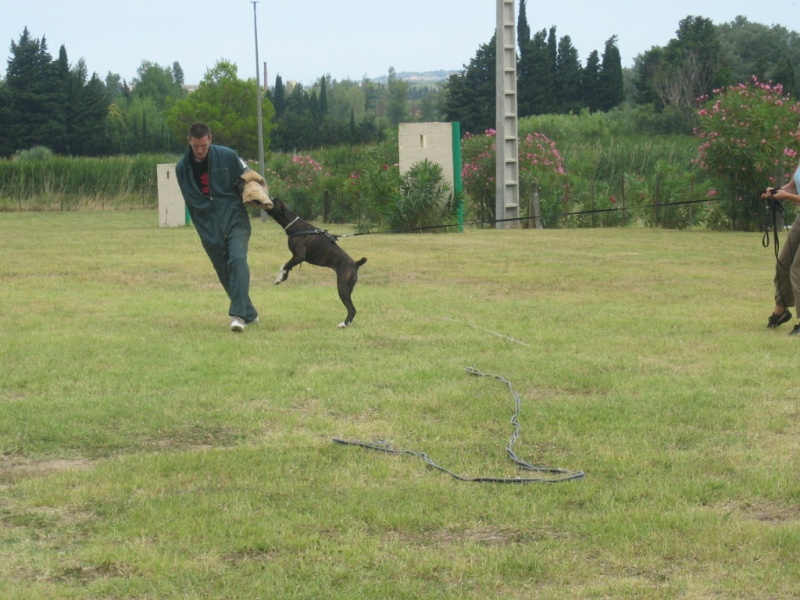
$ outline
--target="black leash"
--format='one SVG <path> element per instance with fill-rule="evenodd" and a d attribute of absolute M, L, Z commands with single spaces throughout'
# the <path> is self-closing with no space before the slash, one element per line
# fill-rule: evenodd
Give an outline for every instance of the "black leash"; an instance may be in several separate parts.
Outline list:
<path fill-rule="evenodd" d="M 779 235 L 779 221 L 784 224 L 783 217 L 784 206 L 772 196 L 767 199 L 767 207 L 765 214 L 764 234 L 762 238 L 762 246 L 767 249 L 770 244 L 770 229 L 772 229 L 774 250 L 776 258 L 778 258 L 780 244 Z"/>
<path fill-rule="evenodd" d="M 655 208 L 714 202 L 720 200 L 717 198 L 653 204 L 630 207 L 622 207 L 565 212 L 555 215 L 556 219 L 567 217 L 624 211 L 629 211 L 650 208 Z M 382 234 L 394 234 L 414 232 L 420 232 L 428 230 L 451 228 L 460 228 L 458 223 L 414 227 L 381 231 L 369 231 L 335 235 L 335 238 Z M 491 221 L 479 220 L 464 223 L 463 226 L 479 226 L 494 225 L 500 223 L 505 223 L 534 220 L 541 217 L 529 216 L 504 219 L 499 219 Z M 333 235 L 324 230 L 305 231 L 304 233 L 325 233 L 329 235 Z"/>
<path fill-rule="evenodd" d="M 774 251 L 776 262 L 779 267 L 788 273 L 789 269 L 782 262 L 779 256 L 780 244 L 779 231 L 781 226 L 785 226 L 784 216 L 784 205 L 771 195 L 767 199 L 767 208 L 765 212 L 765 216 L 764 233 L 762 239 L 762 246 L 767 249 L 770 244 L 770 228 L 772 234 Z M 785 299 L 780 285 L 776 285 L 783 307 L 788 309 L 789 305 Z M 790 254 L 794 257 L 794 251 Z"/>
<path fill-rule="evenodd" d="M 468 366 L 465 370 L 468 374 L 479 377 L 491 377 L 497 379 L 505 384 L 513 395 L 515 402 L 515 409 L 510 422 L 515 429 L 506 447 L 507 456 L 520 468 L 529 471 L 559 475 L 560 477 L 514 478 L 478 477 L 465 477 L 441 466 L 431 459 L 426 453 L 409 450 L 398 450 L 391 448 L 387 442 L 373 442 L 350 441 L 337 438 L 333 438 L 333 442 L 344 445 L 351 445 L 396 455 L 409 455 L 421 458 L 430 466 L 449 475 L 457 480 L 467 482 L 519 484 L 536 483 L 556 483 L 577 480 L 586 477 L 583 471 L 571 472 L 559 468 L 536 466 L 520 459 L 513 450 L 513 446 L 520 434 L 521 428 L 517 418 L 521 410 L 521 400 L 509 381 L 498 375 L 486 374 Z"/>

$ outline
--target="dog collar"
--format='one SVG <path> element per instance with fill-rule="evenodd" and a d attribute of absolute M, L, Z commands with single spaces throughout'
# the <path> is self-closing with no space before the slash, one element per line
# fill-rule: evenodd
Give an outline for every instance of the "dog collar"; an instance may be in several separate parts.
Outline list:
<path fill-rule="evenodd" d="M 288 231 L 289 227 L 290 227 L 300 219 L 300 218 L 298 215 L 294 220 L 289 223 L 285 228 L 284 226 L 284 231 Z"/>

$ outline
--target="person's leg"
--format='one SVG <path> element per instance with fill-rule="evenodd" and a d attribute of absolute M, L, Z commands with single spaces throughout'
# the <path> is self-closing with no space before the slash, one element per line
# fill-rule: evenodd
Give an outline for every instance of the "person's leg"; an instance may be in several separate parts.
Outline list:
<path fill-rule="evenodd" d="M 226 291 L 231 301 L 229 315 L 242 317 L 247 324 L 257 320 L 258 313 L 252 303 L 249 295 L 250 277 L 250 272 L 247 260 L 248 247 L 251 231 L 249 227 L 239 227 L 232 230 L 227 241 L 227 259 L 226 263 L 227 279 Z"/>
<path fill-rule="evenodd" d="M 225 290 L 230 299 L 231 293 L 229 282 L 230 276 L 228 266 L 228 254 L 224 243 L 220 242 L 211 242 L 203 241 L 203 246 L 212 264 L 220 282 Z"/>
<path fill-rule="evenodd" d="M 774 279 L 775 293 L 775 308 L 773 312 L 776 315 L 782 315 L 787 308 L 796 304 L 796 298 L 800 301 L 800 262 L 798 258 L 800 246 L 800 216 L 793 224 L 789 231 L 786 242 L 781 247 L 776 264 L 776 270 Z"/>

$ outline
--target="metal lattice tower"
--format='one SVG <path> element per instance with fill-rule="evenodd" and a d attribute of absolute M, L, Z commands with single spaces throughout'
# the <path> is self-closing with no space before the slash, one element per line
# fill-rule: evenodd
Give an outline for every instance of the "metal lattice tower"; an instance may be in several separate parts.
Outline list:
<path fill-rule="evenodd" d="M 510 227 L 518 224 L 519 212 L 519 189 L 517 92 L 515 0 L 497 0 L 496 63 L 496 210 L 496 228 Z"/>

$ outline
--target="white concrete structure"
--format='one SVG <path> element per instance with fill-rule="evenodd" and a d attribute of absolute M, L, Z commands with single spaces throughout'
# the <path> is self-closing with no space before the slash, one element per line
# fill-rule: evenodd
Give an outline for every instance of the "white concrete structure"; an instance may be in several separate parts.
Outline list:
<path fill-rule="evenodd" d="M 518 129 L 517 93 L 515 0 L 497 0 L 496 61 L 496 210 L 496 228 L 519 227 L 519 220 L 519 173 L 518 154 L 519 150 Z M 511 221 L 500 222 L 507 219 Z"/>
<path fill-rule="evenodd" d="M 159 220 L 159 227 L 178 227 L 187 225 L 190 221 L 183 198 L 175 174 L 175 164 L 158 164 L 157 169 L 157 177 Z"/>
<path fill-rule="evenodd" d="M 401 175 L 405 174 L 413 165 L 426 159 L 441 166 L 443 178 L 455 189 L 453 150 L 453 124 L 449 122 L 429 122 L 425 123 L 399 123 L 398 143 L 399 147 L 399 169 Z"/>

